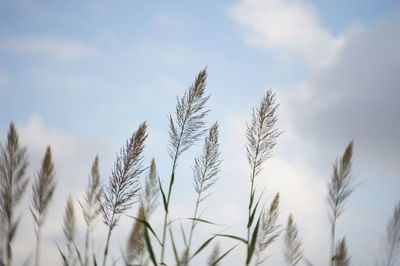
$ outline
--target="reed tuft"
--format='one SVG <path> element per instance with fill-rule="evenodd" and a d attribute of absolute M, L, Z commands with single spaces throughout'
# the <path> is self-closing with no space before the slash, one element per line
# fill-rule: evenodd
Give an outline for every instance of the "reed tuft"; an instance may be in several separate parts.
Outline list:
<path fill-rule="evenodd" d="M 15 219 L 14 214 L 15 208 L 19 203 L 26 189 L 29 180 L 26 175 L 26 171 L 28 166 L 28 161 L 26 153 L 26 148 L 20 146 L 19 139 L 16 129 L 13 123 L 11 121 L 9 128 L 6 142 L 4 146 L 0 144 L 0 225 L 0 262 L 7 266 L 11 265 L 12 261 L 12 243 L 17 230 L 19 219 Z"/>
<path fill-rule="evenodd" d="M 214 247 L 210 256 L 208 260 L 208 265 L 211 266 L 218 266 L 219 264 L 220 263 L 216 262 L 220 256 L 220 247 L 218 242 Z"/>
<path fill-rule="evenodd" d="M 284 241 L 285 245 L 284 253 L 285 259 L 288 265 L 294 266 L 298 264 L 302 258 L 302 241 L 299 239 L 298 234 L 298 230 L 292 215 L 290 214 L 288 219 L 286 228 Z"/>
<path fill-rule="evenodd" d="M 68 265 L 75 265 L 74 260 L 74 243 L 76 231 L 76 220 L 74 207 L 72 199 L 70 195 L 67 200 L 63 221 L 63 232 L 66 240 L 68 253 L 67 254 L 67 259 Z"/>
<path fill-rule="evenodd" d="M 349 266 L 350 264 L 351 259 L 348 254 L 345 238 L 343 238 L 343 239 L 339 241 L 337 245 L 335 254 L 333 258 L 332 257 L 333 265 L 336 266 Z"/>
<path fill-rule="evenodd" d="M 264 211 L 262 215 L 260 228 L 259 235 L 257 240 L 258 250 L 260 253 L 267 249 L 276 239 L 279 235 L 279 231 L 280 225 L 278 224 L 280 196 L 278 192 L 272 201 L 268 211 Z"/>
<path fill-rule="evenodd" d="M 142 192 L 140 200 L 140 205 L 138 209 L 137 219 L 149 221 L 149 218 L 156 208 L 158 204 L 159 187 L 158 186 L 158 176 L 156 164 L 154 158 L 153 158 L 150 165 L 148 174 L 145 181 L 145 186 Z M 133 224 L 132 229 L 127 242 L 126 253 L 126 260 L 128 264 L 138 265 L 145 265 L 146 259 L 146 255 L 145 242 L 143 237 L 144 235 L 144 226 L 142 222 L 135 220 Z"/>
<path fill-rule="evenodd" d="M 206 84 L 207 72 L 204 68 L 196 77 L 195 82 L 187 89 L 182 97 L 177 99 L 177 103 L 175 111 L 175 117 L 174 119 L 170 113 L 169 118 L 169 135 L 170 139 L 169 144 L 169 154 L 172 161 L 172 168 L 167 195 L 164 200 L 164 219 L 161 245 L 160 264 L 164 263 L 167 230 L 168 224 L 168 209 L 175 177 L 175 172 L 179 156 L 193 145 L 206 131 L 204 128 L 206 123 L 204 119 L 210 110 L 205 109 L 209 96 L 204 96 Z"/>
<path fill-rule="evenodd" d="M 100 208 L 98 204 L 97 204 L 101 197 L 102 193 L 102 187 L 100 182 L 99 163 L 99 159 L 97 155 L 92 165 L 91 171 L 86 189 L 85 196 L 83 203 L 80 203 L 82 210 L 83 215 L 86 225 L 85 245 L 84 258 L 84 266 L 89 266 L 89 258 L 90 240 L 93 222 L 100 213 Z"/>
<path fill-rule="evenodd" d="M 386 227 L 386 235 L 384 241 L 383 252 L 383 256 L 377 265 L 382 266 L 393 266 L 397 265 L 398 259 L 400 255 L 400 202 L 395 205 L 392 217 L 389 220 Z"/>
<path fill-rule="evenodd" d="M 139 188 L 139 176 L 145 170 L 143 166 L 143 157 L 142 153 L 144 148 L 144 143 L 147 137 L 146 128 L 148 127 L 144 121 L 137 129 L 117 156 L 109 182 L 99 201 L 100 210 L 102 214 L 103 222 L 109 227 L 103 258 L 103 266 L 105 266 L 108 254 L 108 247 L 112 231 L 117 224 L 120 216 L 134 204 Z"/>
<path fill-rule="evenodd" d="M 204 119 L 209 111 L 204 109 L 209 97 L 204 95 L 206 84 L 207 72 L 204 68 L 197 76 L 194 83 L 189 88 L 180 99 L 178 97 L 175 113 L 175 119 L 169 114 L 169 129 L 170 143 L 169 152 L 171 159 L 175 162 L 178 157 L 185 151 L 193 145 L 204 133 L 205 122 Z"/>
<path fill-rule="evenodd" d="M 33 192 L 32 197 L 32 203 L 30 208 L 33 218 L 35 226 L 36 241 L 35 262 L 35 266 L 40 266 L 41 239 L 41 230 L 47 211 L 49 205 L 53 197 L 56 186 L 55 172 L 54 168 L 54 164 L 52 160 L 52 155 L 50 146 L 48 146 L 44 157 L 42 161 L 41 167 L 36 176 L 36 178 L 32 187 Z"/>
<path fill-rule="evenodd" d="M 331 264 L 333 266 L 332 259 L 334 255 L 335 244 L 335 240 L 336 222 L 339 217 L 344 211 L 344 205 L 347 199 L 352 193 L 355 187 L 354 182 L 355 177 L 351 173 L 352 162 L 353 148 L 353 140 L 348 145 L 342 157 L 338 160 L 336 160 L 333 166 L 333 173 L 330 181 L 328 184 L 328 196 L 329 216 L 331 224 L 331 260 L 330 258 Z"/>
<path fill-rule="evenodd" d="M 270 89 L 263 97 L 258 107 L 254 108 L 253 111 L 250 124 L 247 124 L 246 138 L 247 140 L 247 158 L 252 170 L 251 181 L 259 174 L 262 169 L 262 165 L 265 160 L 271 156 L 272 150 L 276 144 L 276 140 L 279 136 L 281 134 L 276 127 L 277 118 L 276 113 L 279 104 L 276 104 L 276 96 Z"/>

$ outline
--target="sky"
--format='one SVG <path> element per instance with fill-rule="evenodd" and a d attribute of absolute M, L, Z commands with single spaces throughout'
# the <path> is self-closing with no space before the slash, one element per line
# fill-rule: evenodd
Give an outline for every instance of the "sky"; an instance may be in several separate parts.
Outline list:
<path fill-rule="evenodd" d="M 357 187 L 347 202 L 345 211 L 338 221 L 338 237 L 346 236 L 353 265 L 373 265 L 379 255 L 387 221 L 400 197 L 400 124 L 398 120 L 400 92 L 400 1 L 346 0 L 331 1 L 315 0 L 158 1 L 68 1 L 0 0 L 0 142 L 4 143 L 10 121 L 15 123 L 23 145 L 27 146 L 30 160 L 29 175 L 32 181 L 48 144 L 52 147 L 58 179 L 58 186 L 44 226 L 44 265 L 62 265 L 55 243 L 63 244 L 61 224 L 67 195 L 73 195 L 78 210 L 93 158 L 98 154 L 104 185 L 110 175 L 116 153 L 142 121 L 147 121 L 150 131 L 144 154 L 148 164 L 153 156 L 157 163 L 161 180 L 166 186 L 171 165 L 168 155 L 168 114 L 174 112 L 176 97 L 182 95 L 199 71 L 207 67 L 208 75 L 206 92 L 210 95 L 208 125 L 219 120 L 222 167 L 212 195 L 203 205 L 204 217 L 228 228 L 228 233 L 244 235 L 249 185 L 249 168 L 246 160 L 245 129 L 253 108 L 269 88 L 274 91 L 280 104 L 278 126 L 283 132 L 271 157 L 266 163 L 257 183 L 266 189 L 267 203 L 278 190 L 281 196 L 280 224 L 284 225 L 290 212 L 294 215 L 304 244 L 304 255 L 315 265 L 327 265 L 329 250 L 329 228 L 326 185 L 331 175 L 333 162 L 341 155 L 349 142 L 354 139 L 354 158 L 353 173 L 357 180 Z M 191 169 L 194 157 L 202 148 L 200 143 L 189 150 L 180 161 L 172 199 L 174 217 L 188 217 L 192 214 L 195 199 Z M 23 217 L 14 245 L 17 266 L 31 253 L 34 243 L 34 232 L 29 211 L 29 195 L 25 196 L 19 210 Z M 112 257 L 119 257 L 132 223 L 129 218 L 123 217 L 113 236 Z M 266 253 L 269 257 L 263 265 L 284 265 L 282 236 Z M 222 265 L 242 265 L 246 250 L 239 246 L 223 260 Z M 218 232 L 222 228 L 203 225 L 198 230 L 197 245 L 206 239 L 207 234 Z M 96 226 L 97 251 L 103 246 L 105 227 L 99 219 Z M 151 221 L 158 232 L 162 229 L 162 209 L 161 205 Z M 192 265 L 203 265 L 210 250 L 206 250 Z M 236 242 L 220 239 L 221 247 L 226 251 Z M 80 216 L 78 222 L 82 231 L 84 221 Z"/>

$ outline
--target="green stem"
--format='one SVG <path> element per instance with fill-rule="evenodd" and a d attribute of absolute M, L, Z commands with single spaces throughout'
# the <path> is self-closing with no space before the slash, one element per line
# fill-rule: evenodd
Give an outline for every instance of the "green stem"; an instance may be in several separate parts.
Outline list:
<path fill-rule="evenodd" d="M 163 264 L 164 262 L 165 252 L 166 236 L 168 221 L 168 215 L 169 205 L 172 189 L 172 188 L 174 181 L 175 170 L 177 161 L 179 146 L 178 147 L 175 153 L 172 170 L 171 174 L 170 181 L 166 203 L 166 208 L 164 218 L 163 230 L 162 239 L 161 254 L 160 259 L 160 263 Z"/>

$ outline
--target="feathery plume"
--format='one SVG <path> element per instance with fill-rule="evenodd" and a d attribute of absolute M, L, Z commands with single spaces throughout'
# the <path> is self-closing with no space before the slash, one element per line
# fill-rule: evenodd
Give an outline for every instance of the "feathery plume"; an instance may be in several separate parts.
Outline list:
<path fill-rule="evenodd" d="M 197 198 L 191 227 L 188 242 L 186 248 L 187 256 L 189 259 L 190 255 L 190 248 L 192 240 L 195 227 L 197 225 L 198 211 L 200 203 L 211 194 L 205 195 L 203 194 L 216 183 L 216 176 L 219 172 L 221 163 L 220 157 L 218 135 L 218 123 L 216 122 L 210 129 L 208 134 L 204 142 L 203 150 L 201 155 L 195 158 L 195 164 L 193 168 L 194 180 L 194 187 L 197 194 Z"/>
<path fill-rule="evenodd" d="M 50 146 L 48 146 L 44 157 L 42 161 L 41 167 L 36 176 L 36 178 L 32 187 L 33 193 L 31 208 L 30 209 L 34 220 L 35 226 L 36 241 L 35 264 L 36 266 L 40 265 L 41 234 L 41 229 L 45 219 L 48 207 L 52 199 L 56 186 L 54 164 L 52 160 L 52 155 Z"/>
<path fill-rule="evenodd" d="M 254 185 L 256 176 L 261 172 L 263 162 L 272 155 L 272 150 L 276 144 L 276 140 L 281 133 L 276 127 L 277 118 L 276 113 L 279 104 L 276 104 L 276 96 L 270 89 L 262 98 L 258 107 L 253 108 L 251 122 L 247 124 L 246 137 L 247 142 L 246 144 L 247 158 L 251 168 L 250 177 L 251 183 L 248 212 L 247 235 L 247 254 L 246 265 L 249 265 L 255 250 L 257 251 L 258 261 L 260 256 L 260 252 L 264 250 L 273 242 L 276 237 L 274 234 L 270 235 L 271 231 L 275 233 L 276 220 L 274 223 L 274 216 L 270 216 L 264 212 L 261 213 L 262 217 L 257 220 L 262 222 L 261 230 L 259 230 L 259 221 L 254 228 L 253 233 L 251 233 L 255 214 L 257 213 L 258 203 L 253 207 L 256 191 Z M 271 206 L 272 208 L 275 203 L 277 209 L 279 202 L 279 196 L 278 194 Z M 257 249 L 254 247 L 257 243 Z M 273 212 L 269 214 L 275 215 Z M 252 234 L 252 240 L 250 238 Z"/>
<path fill-rule="evenodd" d="M 350 196 L 354 189 L 354 177 L 351 173 L 352 162 L 353 148 L 353 141 L 351 141 L 347 147 L 343 155 L 340 159 L 335 161 L 333 168 L 333 173 L 330 181 L 328 184 L 328 194 L 329 216 L 331 224 L 331 262 L 334 255 L 336 222 L 339 216 L 343 213 L 344 209 L 344 205 L 348 197 Z M 333 265 L 332 261 L 330 265 Z"/>
<path fill-rule="evenodd" d="M 267 212 L 263 212 L 261 220 L 261 225 L 258 238 L 258 251 L 261 253 L 273 243 L 279 235 L 278 229 L 281 227 L 278 223 L 279 209 L 280 196 L 278 192 L 274 198 Z"/>
<path fill-rule="evenodd" d="M 84 219 L 86 223 L 85 249 L 84 258 L 84 266 L 89 266 L 89 255 L 90 237 L 92 228 L 92 224 L 100 212 L 100 208 L 98 204 L 97 204 L 102 194 L 102 189 L 100 181 L 99 164 L 99 159 L 97 155 L 92 165 L 92 166 L 85 195 L 84 202 L 80 203 L 82 210 Z"/>
<path fill-rule="evenodd" d="M 350 258 L 348 255 L 345 239 L 344 237 L 343 239 L 338 242 L 335 255 L 332 259 L 333 263 L 334 266 L 349 266 L 350 264 Z"/>
<path fill-rule="evenodd" d="M 115 226 L 116 226 L 120 216 L 133 205 L 136 196 L 139 190 L 139 184 L 138 177 L 144 171 L 143 162 L 143 157 L 142 153 L 144 148 L 144 143 L 147 137 L 146 128 L 148 127 L 144 121 L 138 128 L 127 142 L 125 147 L 123 147 L 118 155 L 106 190 L 102 193 L 102 197 L 99 202 L 100 210 L 103 217 L 103 221 L 109 228 L 103 259 L 103 266 L 105 266 L 108 253 L 108 249 L 111 233 Z"/>
<path fill-rule="evenodd" d="M 152 214 L 156 208 L 158 204 L 159 188 L 158 184 L 158 180 L 157 167 L 154 158 L 153 158 L 151 162 L 148 174 L 145 181 L 144 193 L 141 196 L 141 203 L 144 207 L 146 220 Z"/>
<path fill-rule="evenodd" d="M 215 262 L 218 258 L 220 255 L 220 247 L 218 242 L 214 247 L 210 256 L 208 260 L 208 265 L 211 266 L 218 266 L 218 263 L 215 263 Z"/>
<path fill-rule="evenodd" d="M 281 134 L 276 127 L 277 118 L 276 113 L 279 104 L 276 104 L 276 96 L 270 89 L 263 97 L 258 107 L 254 108 L 250 124 L 247 124 L 246 139 L 247 137 L 247 158 L 252 170 L 251 180 L 253 180 L 261 171 L 262 164 L 267 158 L 271 156 L 272 150 L 276 144 L 276 140 L 279 136 Z"/>
<path fill-rule="evenodd" d="M 286 228 L 285 237 L 284 241 L 285 245 L 284 253 L 285 259 L 288 264 L 289 265 L 294 266 L 298 264 L 298 263 L 302 258 L 302 243 L 298 236 L 298 230 L 292 215 L 290 213 L 288 220 Z"/>
<path fill-rule="evenodd" d="M 177 103 L 175 113 L 176 116 L 174 120 L 170 114 L 169 117 L 169 129 L 170 143 L 169 152 L 171 159 L 175 162 L 178 157 L 198 140 L 204 132 L 205 123 L 204 119 L 209 111 L 204 109 L 209 96 L 204 97 L 204 90 L 205 92 L 207 73 L 205 68 L 197 76 L 195 81 L 179 100 L 177 97 Z"/>
<path fill-rule="evenodd" d="M 73 201 L 70 195 L 67 200 L 67 204 L 65 208 L 65 210 L 63 222 L 63 229 L 64 235 L 66 239 L 68 252 L 67 259 L 69 265 L 74 265 L 73 260 L 74 262 L 73 254 L 74 242 L 76 231 L 75 224 L 76 226 L 75 209 L 74 211 Z"/>
<path fill-rule="evenodd" d="M 216 122 L 210 129 L 208 135 L 205 140 L 202 155 L 195 158 L 195 164 L 193 168 L 194 180 L 194 185 L 196 193 L 199 195 L 199 202 L 205 199 L 200 195 L 205 192 L 216 183 L 216 176 L 219 172 L 221 163 L 220 157 L 218 135 L 218 123 Z"/>
<path fill-rule="evenodd" d="M 145 186 L 142 194 L 140 199 L 141 203 L 139 207 L 137 216 L 139 219 L 149 221 L 149 218 L 157 206 L 158 195 L 159 191 L 158 182 L 158 177 L 156 164 L 154 158 L 153 158 L 150 165 L 148 174 L 145 181 Z M 143 265 L 145 258 L 145 251 L 144 230 L 143 223 L 135 220 L 130 234 L 127 242 L 126 259 L 129 264 L 138 264 Z"/>
<path fill-rule="evenodd" d="M 175 171 L 179 156 L 193 145 L 204 133 L 205 122 L 204 119 L 209 111 L 204 108 L 210 96 L 204 96 L 206 84 L 207 72 L 204 68 L 196 77 L 195 81 L 184 94 L 181 98 L 177 98 L 177 103 L 175 113 L 175 119 L 169 114 L 169 134 L 170 138 L 168 151 L 172 162 L 172 169 L 167 194 L 164 205 L 165 211 L 161 246 L 160 263 L 164 263 L 164 259 L 166 242 L 166 237 L 168 221 L 168 209 L 175 177 Z"/>
<path fill-rule="evenodd" d="M 21 199 L 26 189 L 28 182 L 28 178 L 25 173 L 28 165 L 28 162 L 25 147 L 21 147 L 19 143 L 19 138 L 15 127 L 13 123 L 10 123 L 9 129 L 5 146 L 0 144 L 0 225 L 0 261 L 3 260 L 4 265 L 11 265 L 12 257 L 12 242 L 17 229 L 19 219 L 15 220 L 14 215 L 14 211 Z"/>
<path fill-rule="evenodd" d="M 400 202 L 398 202 L 394 209 L 393 215 L 388 222 L 386 229 L 386 235 L 384 245 L 384 252 L 383 257 L 379 265 L 382 266 L 395 266 L 399 256 L 400 252 Z"/>
<path fill-rule="evenodd" d="M 133 265 L 136 264 L 142 265 L 143 262 L 145 249 L 144 250 L 145 245 L 144 238 L 143 240 L 144 230 L 143 223 L 139 222 L 135 220 L 130 234 L 127 243 L 126 259 L 128 263 Z M 140 205 L 139 209 L 138 210 L 138 218 L 141 219 L 145 219 L 145 210 L 143 205 Z"/>

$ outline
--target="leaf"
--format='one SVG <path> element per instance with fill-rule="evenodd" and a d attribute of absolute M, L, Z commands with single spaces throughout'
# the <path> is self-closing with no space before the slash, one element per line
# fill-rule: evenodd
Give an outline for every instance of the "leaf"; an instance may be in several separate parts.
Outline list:
<path fill-rule="evenodd" d="M 196 251 L 190 258 L 191 260 L 194 257 L 204 249 L 217 235 L 214 235 L 214 236 L 205 241 Z"/>
<path fill-rule="evenodd" d="M 265 191 L 265 189 L 264 189 L 261 194 L 252 212 L 247 225 L 247 228 L 250 228 L 254 219 L 258 205 L 259 205 L 260 201 L 262 198 Z M 251 209 L 251 205 L 250 208 L 248 209 Z M 251 200 L 252 202 L 252 199 Z"/>
<path fill-rule="evenodd" d="M 222 234 L 218 234 L 215 236 L 220 236 L 230 238 L 241 241 L 242 242 L 247 245 L 247 242 L 244 238 L 232 235 Z"/>
<path fill-rule="evenodd" d="M 216 225 L 216 224 L 210 221 L 198 218 L 187 218 L 187 219 L 200 222 L 209 224 Z"/>
<path fill-rule="evenodd" d="M 153 229 L 152 228 L 150 224 L 144 219 L 141 219 L 133 216 L 127 215 L 128 217 L 132 218 L 141 223 L 144 225 L 145 225 L 145 227 L 149 229 L 155 237 L 159 244 L 162 245 L 160 240 Z"/>
<path fill-rule="evenodd" d="M 250 244 L 250 246 L 248 248 L 248 252 L 246 262 L 247 266 L 250 263 L 255 249 L 255 246 L 258 234 L 258 230 L 260 222 L 261 214 L 258 219 L 257 223 L 253 232 L 252 237 Z"/>
<path fill-rule="evenodd" d="M 221 260 L 227 255 L 235 248 L 236 248 L 238 244 L 236 245 L 223 254 L 217 259 L 212 263 L 212 266 L 218 265 L 216 264 Z"/>
<path fill-rule="evenodd" d="M 151 243 L 149 236 L 147 227 L 145 227 L 144 234 L 147 247 L 148 253 L 149 251 L 150 258 L 154 265 L 157 266 L 157 264 L 153 249 Z"/>
<path fill-rule="evenodd" d="M 162 195 L 163 203 L 164 208 L 167 213 L 168 213 L 168 205 L 165 194 L 162 187 L 160 178 L 158 178 L 160 191 Z"/>
<path fill-rule="evenodd" d="M 180 228 L 182 236 L 185 246 L 187 246 L 187 240 L 183 227 L 181 220 L 180 222 L 179 220 Z"/>

